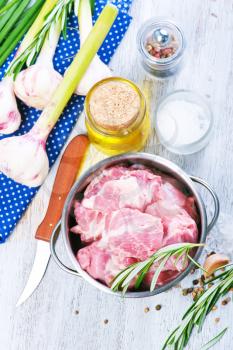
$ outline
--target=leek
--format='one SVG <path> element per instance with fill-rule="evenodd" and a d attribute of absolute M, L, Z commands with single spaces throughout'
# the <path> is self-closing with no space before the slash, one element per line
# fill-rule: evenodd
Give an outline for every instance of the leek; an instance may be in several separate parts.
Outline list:
<path fill-rule="evenodd" d="M 48 132 L 48 128 L 51 130 L 57 121 L 65 106 L 69 100 L 76 88 L 76 87 L 81 80 L 97 52 L 101 46 L 111 27 L 117 15 L 118 11 L 114 5 L 108 4 L 101 13 L 93 28 L 71 64 L 67 70 L 62 81 L 55 92 L 50 102 L 41 115 L 34 128 L 39 129 L 41 134 L 43 135 Z"/>
<path fill-rule="evenodd" d="M 99 81 L 105 78 L 112 76 L 111 71 L 108 66 L 101 61 L 97 54 L 96 54 L 93 60 L 85 74 L 76 89 L 76 93 L 79 95 L 86 95 L 92 86 Z M 76 14 L 78 17 L 80 37 L 80 46 L 82 47 L 84 44 L 86 39 L 92 28 L 92 13 L 91 13 L 94 1 L 88 0 L 80 0 L 78 10 Z"/>

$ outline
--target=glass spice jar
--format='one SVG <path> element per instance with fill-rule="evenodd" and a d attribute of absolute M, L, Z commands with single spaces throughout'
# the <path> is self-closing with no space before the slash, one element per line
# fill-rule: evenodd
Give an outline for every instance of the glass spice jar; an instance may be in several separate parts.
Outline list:
<path fill-rule="evenodd" d="M 85 104 L 85 121 L 89 138 L 96 148 L 109 155 L 113 155 L 133 151 L 139 151 L 144 147 L 150 132 L 150 120 L 147 111 L 145 98 L 139 87 L 129 80 L 118 77 L 112 77 L 100 81 L 91 88 L 86 97 Z"/>
<path fill-rule="evenodd" d="M 181 69 L 185 48 L 185 41 L 183 31 L 175 23 L 169 20 L 161 18 L 154 18 L 144 23 L 138 33 L 137 38 L 137 42 L 142 64 L 144 68 L 148 73 L 157 78 L 167 78 L 177 73 Z"/>

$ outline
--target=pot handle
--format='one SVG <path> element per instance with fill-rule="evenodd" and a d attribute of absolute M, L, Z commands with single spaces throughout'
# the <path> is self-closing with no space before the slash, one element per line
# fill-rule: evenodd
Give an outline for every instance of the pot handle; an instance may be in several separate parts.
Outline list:
<path fill-rule="evenodd" d="M 198 177 L 192 176 L 190 176 L 191 180 L 205 187 L 209 192 L 213 199 L 214 203 L 214 213 L 213 217 L 211 221 L 207 227 L 207 233 L 212 229 L 216 222 L 218 218 L 220 209 L 220 205 L 218 197 L 216 193 L 209 184 L 202 179 Z"/>
<path fill-rule="evenodd" d="M 59 258 L 58 257 L 55 249 L 55 245 L 59 234 L 60 232 L 61 221 L 59 221 L 52 233 L 50 240 L 50 248 L 51 254 L 54 260 L 59 267 L 64 271 L 76 276 L 81 277 L 79 273 L 63 264 Z"/>

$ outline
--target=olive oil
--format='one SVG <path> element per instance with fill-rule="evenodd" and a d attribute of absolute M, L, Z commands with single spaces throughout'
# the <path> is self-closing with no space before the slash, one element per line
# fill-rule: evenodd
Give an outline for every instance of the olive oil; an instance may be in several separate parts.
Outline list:
<path fill-rule="evenodd" d="M 114 155 L 122 153 L 141 150 L 144 147 L 150 132 L 150 119 L 147 111 L 145 98 L 140 89 L 132 82 L 122 78 L 115 77 L 102 80 L 94 85 L 87 95 L 85 103 L 86 125 L 89 138 L 96 148 L 109 155 Z M 100 86 L 109 82 L 125 84 L 130 88 L 134 90 L 134 93 L 139 100 L 138 112 L 132 122 L 125 126 L 115 130 L 111 128 L 104 127 L 96 123 L 94 116 L 91 112 L 91 101 L 93 93 Z M 122 94 L 119 94 L 119 104 L 122 104 L 123 99 Z M 129 104 L 124 106 L 127 114 L 127 108 L 131 108 L 132 100 Z M 117 101 L 114 100 L 115 105 L 118 106 Z M 108 94 L 112 94 L 110 90 Z M 117 119 L 117 113 L 115 117 Z"/>

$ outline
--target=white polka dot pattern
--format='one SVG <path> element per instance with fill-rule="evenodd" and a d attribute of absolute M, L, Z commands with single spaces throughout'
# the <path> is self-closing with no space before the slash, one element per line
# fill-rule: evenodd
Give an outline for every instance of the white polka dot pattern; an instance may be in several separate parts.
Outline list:
<path fill-rule="evenodd" d="M 0 243 L 4 242 L 20 219 L 27 207 L 38 190 L 38 188 L 30 188 L 17 183 L 0 173 Z M 84 97 L 73 95 L 59 120 L 48 138 L 47 147 L 47 151 L 51 167 L 55 161 L 59 154 L 79 116 L 83 109 Z M 127 13 L 131 4 L 132 0 L 113 0 L 120 10 L 116 20 L 111 29 L 105 41 L 99 51 L 99 57 L 107 64 L 108 64 L 116 49 L 120 43 L 130 23 L 131 18 Z M 54 66 L 56 70 L 63 74 L 71 62 L 73 57 L 79 49 L 79 36 L 77 26 L 78 26 L 76 17 L 74 15 L 69 18 L 67 33 L 67 41 L 61 37 L 58 44 L 54 58 Z M 18 102 L 23 121 L 19 129 L 14 135 L 22 135 L 30 130 L 39 116 L 41 112 L 32 108 L 28 107 L 20 101 Z M 106 3 L 106 0 L 99 0 L 96 5 L 94 17 L 95 21 Z M 6 69 L 15 54 L 13 52 L 0 70 L 0 81 L 3 77 Z M 0 139 L 7 137 L 0 134 Z"/>

